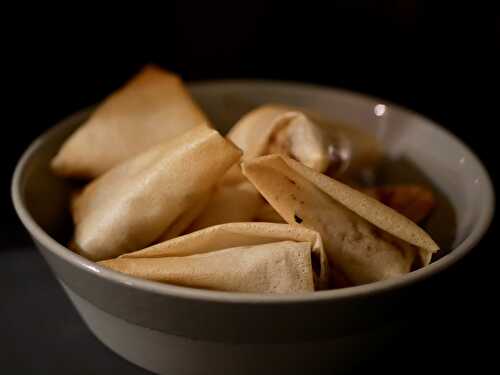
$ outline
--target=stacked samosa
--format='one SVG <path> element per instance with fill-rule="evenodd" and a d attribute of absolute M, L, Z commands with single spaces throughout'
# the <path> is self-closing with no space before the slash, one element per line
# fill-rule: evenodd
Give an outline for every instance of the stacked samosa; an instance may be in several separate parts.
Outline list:
<path fill-rule="evenodd" d="M 425 232 L 405 217 L 372 198 L 323 174 L 336 175 L 344 173 L 347 167 L 338 161 L 345 156 L 326 130 L 302 111 L 281 105 L 262 106 L 244 116 L 225 138 L 212 128 L 177 76 L 155 67 L 147 67 L 125 86 L 105 100 L 82 126 L 68 139 L 51 163 L 55 173 L 62 176 L 94 179 L 72 200 L 71 211 L 76 226 L 71 248 L 82 255 L 116 271 L 159 282 L 215 290 L 261 293 L 300 293 L 333 287 L 362 284 L 401 275 L 428 263 L 437 246 Z M 424 218 L 431 206 L 428 197 L 420 191 L 399 188 L 365 190 L 371 195 L 394 206 L 409 217 Z M 360 144 L 357 165 L 366 165 L 376 155 L 370 142 L 354 141 Z M 421 197 L 417 208 L 410 197 Z"/>
<path fill-rule="evenodd" d="M 254 110 L 243 116 L 231 129 L 226 137 L 243 151 L 242 160 L 250 160 L 256 157 L 276 153 L 290 156 L 304 164 L 320 172 L 326 171 L 330 164 L 332 149 L 325 132 L 314 122 L 300 110 L 281 105 L 265 105 Z M 216 190 L 210 202 L 199 218 L 187 232 L 213 225 L 231 222 L 241 222 L 253 220 L 276 222 L 283 222 L 282 218 L 262 199 L 260 195 L 242 174 L 239 165 L 234 165 L 226 174 Z"/>

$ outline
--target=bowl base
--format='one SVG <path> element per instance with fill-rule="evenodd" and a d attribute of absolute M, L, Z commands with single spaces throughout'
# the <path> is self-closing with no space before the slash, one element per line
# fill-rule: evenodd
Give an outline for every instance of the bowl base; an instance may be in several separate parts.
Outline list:
<path fill-rule="evenodd" d="M 105 345 L 120 356 L 141 367 L 158 374 L 189 374 L 226 373 L 251 374 L 268 374 L 285 373 L 289 374 L 320 373 L 343 373 L 354 369 L 375 356 L 402 328 L 400 324 L 391 324 L 370 332 L 329 340 L 275 344 L 260 343 L 256 344 L 201 341 L 173 335 L 133 324 L 106 313 L 79 296 L 59 280 L 62 286 L 84 321 L 94 335 Z"/>

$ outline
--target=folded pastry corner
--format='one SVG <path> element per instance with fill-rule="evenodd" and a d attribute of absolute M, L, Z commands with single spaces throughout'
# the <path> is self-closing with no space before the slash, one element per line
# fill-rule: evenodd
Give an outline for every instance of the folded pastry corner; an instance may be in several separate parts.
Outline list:
<path fill-rule="evenodd" d="M 378 201 L 332 178 L 317 172 L 286 156 L 270 155 L 243 162 L 243 173 L 274 208 L 288 223 L 303 226 L 317 231 L 322 237 L 329 260 L 333 270 L 337 269 L 354 285 L 367 283 L 401 275 L 409 272 L 413 269 L 428 264 L 433 253 L 439 248 L 427 233 L 410 220 Z"/>
<path fill-rule="evenodd" d="M 246 222 L 248 223 L 230 223 L 210 227 L 160 243 L 136 252 L 125 254 L 117 258 L 98 262 L 103 266 L 129 275 L 160 282 L 191 287 L 224 291 L 279 294 L 312 292 L 316 289 L 324 289 L 327 285 L 329 274 L 328 263 L 319 234 L 306 228 L 300 228 L 285 224 Z"/>
<path fill-rule="evenodd" d="M 193 100 L 178 76 L 155 66 L 149 65 L 144 68 L 124 86 L 105 99 L 82 125 L 68 138 L 52 161 L 51 166 L 55 174 L 60 176 L 90 179 L 97 177 L 121 162 L 144 151 L 152 146 L 172 139 L 197 125 L 208 124 L 208 120 Z"/>
<path fill-rule="evenodd" d="M 321 172 L 325 171 L 330 163 L 329 146 L 327 137 L 320 127 L 299 110 L 282 105 L 264 105 L 244 115 L 232 128 L 226 137 L 243 150 L 243 159 L 247 160 L 259 156 L 270 154 L 282 154 L 292 157 L 310 167 Z M 224 179 L 227 183 L 240 182 L 242 178 L 239 166 L 234 166 L 227 174 Z"/>
<path fill-rule="evenodd" d="M 213 188 L 229 167 L 239 160 L 242 152 L 223 137 L 215 130 L 205 126 L 199 126 L 190 130 L 171 141 L 162 143 L 118 165 L 87 185 L 74 201 L 71 208 L 75 226 L 74 245 L 79 253 L 92 260 L 107 259 L 148 246 L 164 234 L 173 230 L 180 234 L 196 216 L 192 214 L 207 198 Z"/>

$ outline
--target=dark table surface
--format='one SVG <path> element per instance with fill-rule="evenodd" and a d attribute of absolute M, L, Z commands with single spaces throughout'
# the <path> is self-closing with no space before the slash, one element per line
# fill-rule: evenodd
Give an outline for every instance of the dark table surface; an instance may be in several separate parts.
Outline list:
<path fill-rule="evenodd" d="M 124 360 L 99 342 L 88 330 L 41 256 L 32 246 L 7 250 L 0 255 L 0 293 L 2 300 L 0 307 L 0 327 L 2 347 L 0 354 L 0 373 L 5 374 L 63 374 L 95 374 L 110 371 L 114 374 L 147 374 L 150 373 Z"/>

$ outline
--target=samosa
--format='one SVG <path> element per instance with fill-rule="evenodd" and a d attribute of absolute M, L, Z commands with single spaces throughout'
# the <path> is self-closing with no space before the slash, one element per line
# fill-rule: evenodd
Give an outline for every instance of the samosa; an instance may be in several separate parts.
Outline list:
<path fill-rule="evenodd" d="M 86 186 L 72 203 L 72 213 L 75 225 L 75 232 L 73 244 L 76 251 L 92 260 L 100 260 L 115 257 L 121 254 L 142 249 L 173 230 L 180 233 L 195 219 L 190 210 L 198 210 L 200 203 L 207 201 L 216 183 L 230 167 L 240 159 L 241 151 L 223 137 L 215 130 L 201 125 L 170 141 L 162 143 L 115 167 Z"/>
<path fill-rule="evenodd" d="M 316 230 L 322 237 L 333 272 L 353 285 L 368 283 L 402 275 L 429 263 L 433 252 L 438 251 L 438 246 L 426 232 L 410 220 L 378 201 L 336 180 L 313 170 L 292 159 L 277 155 L 270 155 L 243 162 L 243 173 L 282 217 L 289 223 Z"/>
<path fill-rule="evenodd" d="M 137 252 L 129 253 L 114 259 L 99 262 L 104 266 L 123 273 L 159 282 L 191 287 L 224 291 L 280 294 L 287 293 L 303 293 L 325 288 L 328 280 L 328 263 L 319 234 L 306 228 L 299 228 L 284 224 L 260 223 L 251 222 L 247 223 L 231 223 L 214 226 L 163 242 Z"/>

